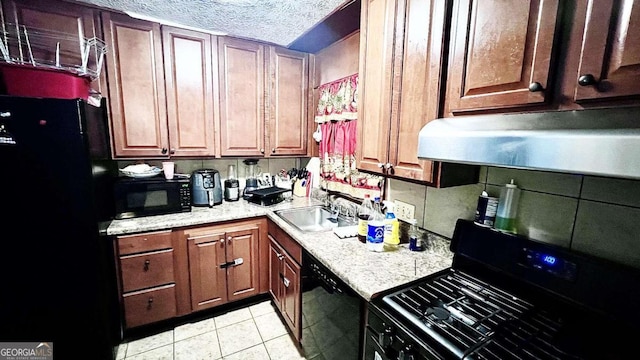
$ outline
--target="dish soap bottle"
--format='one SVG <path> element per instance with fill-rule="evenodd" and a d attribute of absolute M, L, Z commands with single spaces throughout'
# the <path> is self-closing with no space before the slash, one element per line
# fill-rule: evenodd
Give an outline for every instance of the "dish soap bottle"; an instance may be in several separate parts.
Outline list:
<path fill-rule="evenodd" d="M 383 245 L 385 251 L 394 251 L 398 249 L 400 241 L 399 236 L 399 222 L 394 213 L 395 202 L 387 201 L 382 201 L 386 209 L 386 213 L 384 223 L 385 223 L 385 227 L 383 239 L 384 247 Z"/>
<path fill-rule="evenodd" d="M 380 198 L 375 196 L 374 200 L 373 211 L 371 216 L 369 219 L 367 227 L 367 249 L 371 251 L 382 252 L 384 244 L 383 242 L 384 238 L 384 217 L 380 209 Z"/>
<path fill-rule="evenodd" d="M 520 189 L 514 184 L 514 180 L 511 179 L 510 183 L 505 185 L 501 190 L 499 199 L 494 228 L 498 230 L 515 234 L 517 232 L 516 225 L 516 218 L 520 194 Z"/>

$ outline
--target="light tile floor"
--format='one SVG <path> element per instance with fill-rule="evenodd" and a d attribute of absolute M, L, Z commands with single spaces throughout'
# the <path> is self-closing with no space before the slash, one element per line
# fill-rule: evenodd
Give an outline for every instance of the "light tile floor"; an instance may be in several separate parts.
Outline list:
<path fill-rule="evenodd" d="M 269 300 L 197 322 L 178 326 L 171 330 L 144 338 L 123 343 L 118 347 L 117 360 L 214 360 L 218 359 L 239 360 L 304 360 L 293 341 L 271 302 Z"/>

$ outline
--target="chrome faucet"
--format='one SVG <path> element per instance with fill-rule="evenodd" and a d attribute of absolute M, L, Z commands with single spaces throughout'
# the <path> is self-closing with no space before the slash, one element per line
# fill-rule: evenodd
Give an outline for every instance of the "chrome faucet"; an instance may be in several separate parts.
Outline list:
<path fill-rule="evenodd" d="M 340 214 L 340 211 L 341 205 L 333 203 L 330 203 L 330 209 L 332 218 L 336 219 Z"/>

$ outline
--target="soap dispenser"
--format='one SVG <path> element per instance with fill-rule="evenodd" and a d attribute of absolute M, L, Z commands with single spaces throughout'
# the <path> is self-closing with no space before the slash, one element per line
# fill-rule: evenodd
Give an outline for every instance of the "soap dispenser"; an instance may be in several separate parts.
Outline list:
<path fill-rule="evenodd" d="M 520 190 L 515 184 L 513 179 L 511 179 L 510 183 L 505 185 L 501 190 L 499 199 L 494 228 L 501 231 L 517 234 L 516 223 L 516 219 L 519 202 Z"/>

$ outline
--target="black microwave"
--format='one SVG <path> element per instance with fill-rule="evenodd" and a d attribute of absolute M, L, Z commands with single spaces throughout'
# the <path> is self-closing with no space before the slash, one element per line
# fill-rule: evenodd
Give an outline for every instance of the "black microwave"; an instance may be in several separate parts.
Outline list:
<path fill-rule="evenodd" d="M 153 215 L 184 212 L 191 212 L 191 193 L 188 179 L 177 179 L 167 180 L 162 177 L 156 177 L 152 178 L 119 178 L 114 185 L 115 215 L 115 219 L 122 219 Z"/>

